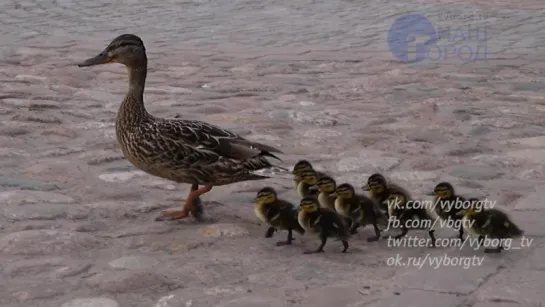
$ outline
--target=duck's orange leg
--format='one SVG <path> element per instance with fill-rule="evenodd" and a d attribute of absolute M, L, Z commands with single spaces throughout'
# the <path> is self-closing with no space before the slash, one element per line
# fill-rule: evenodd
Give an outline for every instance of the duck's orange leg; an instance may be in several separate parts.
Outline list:
<path fill-rule="evenodd" d="M 182 210 L 168 211 L 162 212 L 160 216 L 156 218 L 156 221 L 173 220 L 182 219 L 188 216 L 190 212 L 197 218 L 199 218 L 197 211 L 197 207 L 196 202 L 199 201 L 198 197 L 208 192 L 212 189 L 213 185 L 208 184 L 203 187 L 199 189 L 197 184 L 192 184 L 191 191 L 186 199 L 185 204 Z"/>

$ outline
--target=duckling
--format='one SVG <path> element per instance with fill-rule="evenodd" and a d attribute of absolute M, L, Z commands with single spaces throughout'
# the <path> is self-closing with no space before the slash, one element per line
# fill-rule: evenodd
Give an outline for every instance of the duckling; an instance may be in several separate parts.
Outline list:
<path fill-rule="evenodd" d="M 270 187 L 266 187 L 257 192 L 255 212 L 256 216 L 263 222 L 270 226 L 265 235 L 266 238 L 270 238 L 279 229 L 288 230 L 288 236 L 286 241 L 281 241 L 276 243 L 277 246 L 290 245 L 294 239 L 292 235 L 293 231 L 303 235 L 305 231 L 298 223 L 298 212 L 291 203 L 278 198 L 275 190 Z"/>
<path fill-rule="evenodd" d="M 320 208 L 317 198 L 310 196 L 302 199 L 301 198 L 300 205 L 301 210 L 299 211 L 298 218 L 299 224 L 304 228 L 306 232 L 317 234 L 321 241 L 320 246 L 315 250 L 309 251 L 305 251 L 304 254 L 321 253 L 329 237 L 335 237 L 341 240 L 343 247 L 342 253 L 345 253 L 349 249 L 348 238 L 348 230 L 341 218 L 337 213 L 331 210 Z"/>
<path fill-rule="evenodd" d="M 367 184 L 361 187 L 362 190 L 370 192 L 370 197 L 379 203 L 381 210 L 386 210 L 389 216 L 390 208 L 388 204 L 389 200 L 389 196 L 393 193 L 404 195 L 404 199 L 408 202 L 412 199 L 411 194 L 404 188 L 398 184 L 386 179 L 382 174 L 374 173 L 368 179 Z M 429 215 L 426 210 L 410 210 L 409 212 L 414 215 L 412 217 L 406 216 L 407 219 L 416 217 L 421 221 L 428 220 L 428 222 L 419 224 L 423 225 L 431 223 L 432 219 Z"/>
<path fill-rule="evenodd" d="M 393 237 L 394 239 L 398 239 L 404 237 L 408 232 L 407 224 L 410 219 L 415 216 L 425 216 L 429 218 L 425 208 L 420 208 L 415 206 L 415 208 L 411 207 L 407 208 L 407 205 L 410 200 L 410 195 L 405 193 L 400 190 L 396 190 L 389 193 L 388 202 L 388 212 L 389 218 L 394 218 L 399 219 L 402 231 L 399 235 Z"/>
<path fill-rule="evenodd" d="M 508 215 L 499 209 L 489 209 L 483 208 L 478 199 L 473 198 L 468 200 L 471 204 L 471 206 L 463 211 L 463 224 L 467 231 L 475 234 L 479 236 L 478 240 L 480 247 L 482 244 L 486 236 L 496 239 L 500 239 L 499 244 L 496 248 L 485 248 L 484 253 L 499 253 L 503 250 L 502 243 L 502 239 L 514 238 L 522 236 L 525 232 L 513 223 Z"/>
<path fill-rule="evenodd" d="M 354 234 L 359 226 L 364 226 L 368 224 L 372 224 L 375 232 L 375 237 L 369 238 L 366 240 L 369 242 L 373 242 L 379 240 L 380 236 L 380 230 L 378 227 L 377 223 L 379 212 L 376 202 L 365 196 L 356 194 L 353 186 L 347 183 L 337 186 L 336 193 L 337 197 L 335 201 L 335 208 L 338 214 L 344 217 L 351 219 L 352 223 L 349 230 L 351 234 Z"/>
<path fill-rule="evenodd" d="M 328 209 L 336 212 L 335 205 L 335 201 L 337 197 L 335 193 L 337 186 L 336 181 L 332 177 L 328 176 L 324 176 L 319 178 L 317 184 L 318 189 L 320 192 L 318 195 L 318 200 L 321 208 Z M 352 224 L 352 219 L 341 216 L 344 221 L 346 225 L 351 226 Z"/>
<path fill-rule="evenodd" d="M 440 219 L 457 221 L 462 219 L 463 205 L 467 200 L 463 197 L 456 194 L 452 185 L 448 182 L 439 182 L 434 189 L 433 195 L 435 195 L 434 202 L 434 211 Z M 433 226 L 436 223 L 432 223 L 432 228 L 430 228 L 429 233 L 431 240 L 432 247 L 435 247 L 435 238 Z M 460 225 L 458 231 L 459 232 L 458 239 L 463 240 L 464 229 L 462 225 Z"/>
<path fill-rule="evenodd" d="M 335 211 L 335 200 L 336 198 L 335 191 L 337 187 L 336 182 L 334 179 L 328 176 L 325 176 L 318 178 L 317 185 L 319 191 L 318 198 L 319 203 L 321 208 L 328 209 Z"/>
<path fill-rule="evenodd" d="M 313 169 L 308 169 L 300 172 L 300 181 L 298 185 L 297 191 L 300 197 L 303 198 L 309 196 L 317 196 L 319 192 L 317 185 L 316 187 L 317 181 L 318 173 Z"/>
<path fill-rule="evenodd" d="M 314 169 L 310 162 L 306 160 L 299 160 L 295 165 L 292 171 L 293 176 L 294 176 L 292 181 L 295 189 L 301 197 L 305 197 L 299 192 L 301 188 L 303 190 L 307 188 L 301 186 L 300 188 L 301 180 L 301 176 L 302 172 L 309 170 L 314 170 Z M 327 175 L 322 172 L 318 171 L 314 171 L 316 172 L 316 178 L 321 177 Z"/>

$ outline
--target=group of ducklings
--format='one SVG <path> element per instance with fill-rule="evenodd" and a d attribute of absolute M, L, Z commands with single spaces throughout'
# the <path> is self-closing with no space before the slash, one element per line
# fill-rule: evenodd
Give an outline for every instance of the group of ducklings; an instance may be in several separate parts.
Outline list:
<path fill-rule="evenodd" d="M 270 238 L 277 230 L 288 230 L 287 241 L 276 242 L 277 246 L 290 245 L 294 239 L 293 232 L 301 234 L 310 233 L 318 236 L 321 242 L 317 249 L 303 252 L 307 254 L 322 252 L 328 238 L 338 238 L 343 244 L 343 253 L 349 249 L 348 238 L 356 233 L 359 227 L 373 225 L 375 235 L 367 239 L 368 242 L 378 241 L 382 235 L 379 225 L 385 226 L 391 218 L 400 220 L 401 234 L 394 236 L 394 240 L 401 238 L 408 234 L 407 221 L 411 219 L 430 220 L 437 218 L 444 220 L 464 221 L 459 223 L 458 238 L 463 241 L 464 229 L 479 236 L 478 241 L 481 245 L 485 237 L 501 239 L 523 236 L 523 231 L 513 223 L 507 214 L 498 209 L 478 207 L 479 200 L 475 198 L 468 199 L 456 194 L 452 185 L 446 181 L 437 184 L 433 192 L 435 206 L 432 211 L 416 206 L 406 206 L 413 198 L 407 190 L 378 173 L 371 175 L 361 190 L 368 192 L 368 196 L 356 192 L 354 186 L 348 183 L 338 184 L 332 177 L 315 169 L 308 160 L 299 160 L 292 170 L 294 187 L 301 199 L 298 209 L 290 202 L 278 198 L 276 191 L 270 187 L 266 187 L 257 192 L 255 213 L 258 218 L 269 226 L 264 237 Z M 501 242 L 494 248 L 485 248 L 484 253 L 499 253 L 503 248 L 501 244 L 502 240 L 497 240 Z M 434 248 L 436 239 L 433 226 L 427 230 Z M 457 201 L 469 203 L 469 206 L 456 206 Z M 436 223 L 427 223 L 428 226 Z"/>

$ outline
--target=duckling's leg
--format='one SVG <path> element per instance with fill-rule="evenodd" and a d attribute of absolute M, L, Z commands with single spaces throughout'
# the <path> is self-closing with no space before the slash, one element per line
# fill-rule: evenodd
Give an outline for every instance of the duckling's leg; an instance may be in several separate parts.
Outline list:
<path fill-rule="evenodd" d="M 435 230 L 431 229 L 428 233 L 431 241 L 431 247 L 435 247 L 436 238 L 434 234 Z"/>
<path fill-rule="evenodd" d="M 484 253 L 500 253 L 503 249 L 501 241 L 500 241 L 499 245 L 495 248 L 486 248 L 484 249 Z"/>
<path fill-rule="evenodd" d="M 291 244 L 294 239 L 292 233 L 292 229 L 289 229 L 288 232 L 287 240 L 285 241 L 280 241 L 276 243 L 276 246 L 280 246 L 291 245 Z"/>
<path fill-rule="evenodd" d="M 356 234 L 357 232 L 357 228 L 361 226 L 360 223 L 359 223 L 355 221 L 351 221 L 351 224 L 349 229 L 349 233 L 352 235 Z"/>
<path fill-rule="evenodd" d="M 266 230 L 265 238 L 269 238 L 273 236 L 273 235 L 276 230 L 274 227 L 269 227 L 267 231 Z"/>
<path fill-rule="evenodd" d="M 375 233 L 375 237 L 373 237 L 367 238 L 367 242 L 374 242 L 379 240 L 381 235 L 380 230 L 377 224 L 377 217 L 374 211 L 375 210 L 370 210 L 369 214 Z"/>
<path fill-rule="evenodd" d="M 210 184 L 205 185 L 204 187 L 199 189 L 197 184 L 192 184 L 191 191 L 188 196 L 185 202 L 184 208 L 182 210 L 170 211 L 166 211 L 161 214 L 155 221 L 172 220 L 181 219 L 187 217 L 190 212 L 195 215 L 196 218 L 198 218 L 198 202 L 200 202 L 199 196 L 200 196 L 210 191 L 214 186 Z M 197 206 L 195 205 L 197 201 Z"/>
<path fill-rule="evenodd" d="M 458 237 L 462 242 L 464 239 L 464 229 L 461 225 L 458 230 L 459 231 L 459 235 Z"/>
<path fill-rule="evenodd" d="M 346 240 L 342 240 L 343 248 L 342 252 L 345 253 L 346 253 L 347 249 L 349 248 L 349 244 L 348 243 Z"/>
<path fill-rule="evenodd" d="M 406 225 L 402 225 L 402 230 L 401 234 L 394 236 L 389 236 L 394 239 L 399 239 L 405 236 L 408 232 L 408 227 L 407 229 Z"/>
<path fill-rule="evenodd" d="M 323 248 L 325 245 L 327 241 L 327 235 L 325 234 L 321 234 L 320 236 L 321 240 L 321 244 L 320 245 L 316 250 L 310 251 L 305 251 L 304 254 L 311 254 L 324 252 Z M 343 244 L 344 246 L 344 243 Z"/>

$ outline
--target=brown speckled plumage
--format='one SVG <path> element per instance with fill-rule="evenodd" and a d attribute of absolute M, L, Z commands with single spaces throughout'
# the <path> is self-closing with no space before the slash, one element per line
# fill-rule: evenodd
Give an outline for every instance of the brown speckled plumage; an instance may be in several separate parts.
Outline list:
<path fill-rule="evenodd" d="M 147 72 L 147 59 L 144 45 L 140 38 L 131 34 L 124 34 L 114 39 L 103 52 L 79 65 L 81 67 L 116 62 L 127 66 L 129 73 L 129 90 L 119 108 L 116 123 L 116 136 L 126 158 L 138 168 L 152 175 L 177 182 L 193 184 L 192 190 L 196 191 L 199 185 L 207 185 L 208 192 L 213 187 L 243 181 L 264 179 L 269 177 L 254 174 L 250 172 L 273 166 L 266 157 L 278 158 L 271 153 L 281 153 L 281 151 L 270 146 L 250 141 L 232 132 L 204 122 L 192 120 L 157 118 L 148 113 L 144 106 L 143 96 Z M 200 191 L 195 197 L 207 192 Z"/>

